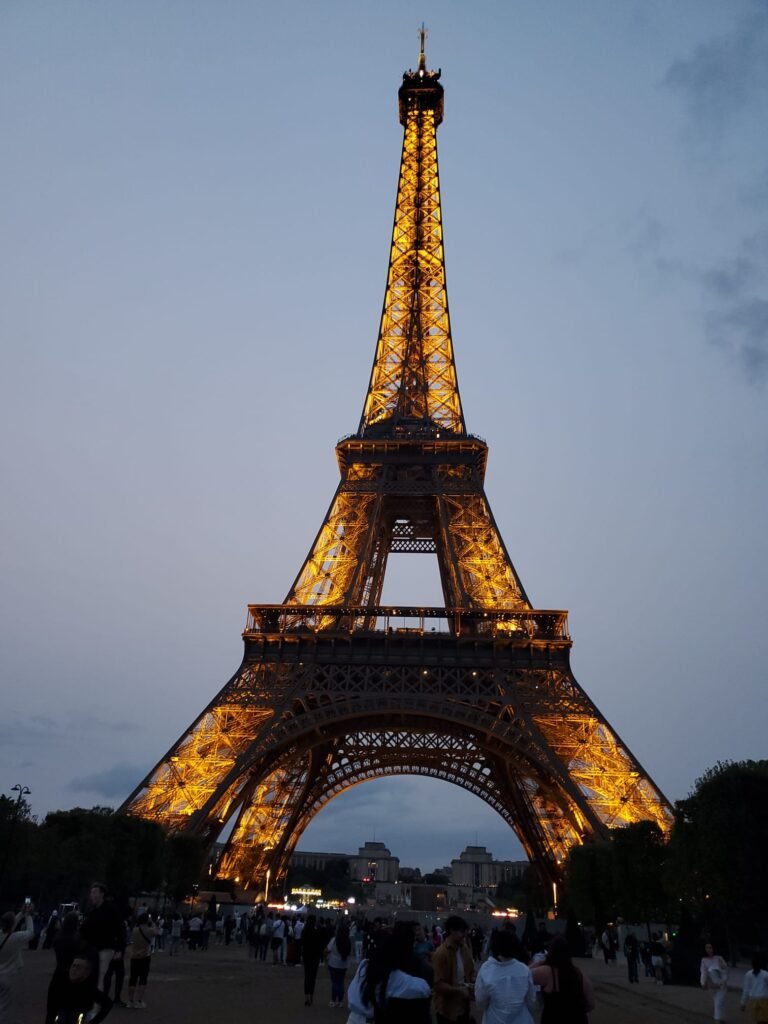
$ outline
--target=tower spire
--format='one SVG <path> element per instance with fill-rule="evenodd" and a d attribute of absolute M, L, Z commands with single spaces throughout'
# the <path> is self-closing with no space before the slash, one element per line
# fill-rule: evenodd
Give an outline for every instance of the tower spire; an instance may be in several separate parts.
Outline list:
<path fill-rule="evenodd" d="M 425 51 L 426 29 L 421 25 L 418 71 L 406 71 L 398 94 L 400 121 L 405 126 L 387 281 L 374 363 L 358 435 L 379 437 L 446 433 L 463 436 L 466 432 L 457 383 L 447 297 L 436 136 L 436 131 L 443 118 L 443 88 L 439 81 L 442 71 L 427 71 Z"/>

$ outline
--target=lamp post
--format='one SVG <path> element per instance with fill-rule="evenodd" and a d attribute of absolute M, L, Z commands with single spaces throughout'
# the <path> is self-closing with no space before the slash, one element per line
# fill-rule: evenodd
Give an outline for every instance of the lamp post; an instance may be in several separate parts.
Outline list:
<path fill-rule="evenodd" d="M 17 792 L 18 796 L 16 802 L 16 819 L 17 819 L 23 797 L 27 795 L 31 795 L 31 791 L 27 786 L 23 786 L 20 784 L 16 784 L 11 788 L 11 792 Z"/>

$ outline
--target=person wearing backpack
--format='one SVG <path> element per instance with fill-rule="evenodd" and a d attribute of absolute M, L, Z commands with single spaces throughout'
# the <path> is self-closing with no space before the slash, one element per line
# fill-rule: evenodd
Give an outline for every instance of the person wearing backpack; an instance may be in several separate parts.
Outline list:
<path fill-rule="evenodd" d="M 152 925 L 149 914 L 145 913 L 139 916 L 131 935 L 131 952 L 127 1007 L 146 1010 L 146 1004 L 143 997 L 147 983 L 151 960 L 151 953 L 152 941 L 158 933 L 158 929 Z"/>

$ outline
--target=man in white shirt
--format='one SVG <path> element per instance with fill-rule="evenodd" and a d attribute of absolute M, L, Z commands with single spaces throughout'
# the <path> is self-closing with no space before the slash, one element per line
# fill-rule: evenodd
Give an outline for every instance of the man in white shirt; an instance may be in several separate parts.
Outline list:
<path fill-rule="evenodd" d="M 3 914 L 0 920 L 0 1021 L 10 1021 L 12 1017 L 13 993 L 13 981 L 23 966 L 22 950 L 34 936 L 33 910 L 31 904 L 26 904 L 24 910 L 15 915 L 11 912 Z M 23 918 L 25 921 L 24 931 L 15 931 Z"/>

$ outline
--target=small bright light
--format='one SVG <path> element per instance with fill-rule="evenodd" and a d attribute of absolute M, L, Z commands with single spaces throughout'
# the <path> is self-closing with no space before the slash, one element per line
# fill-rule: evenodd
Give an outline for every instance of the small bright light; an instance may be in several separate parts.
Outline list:
<path fill-rule="evenodd" d="M 352 896 L 347 899 L 347 903 L 353 905 L 354 905 L 356 901 L 354 896 Z"/>

